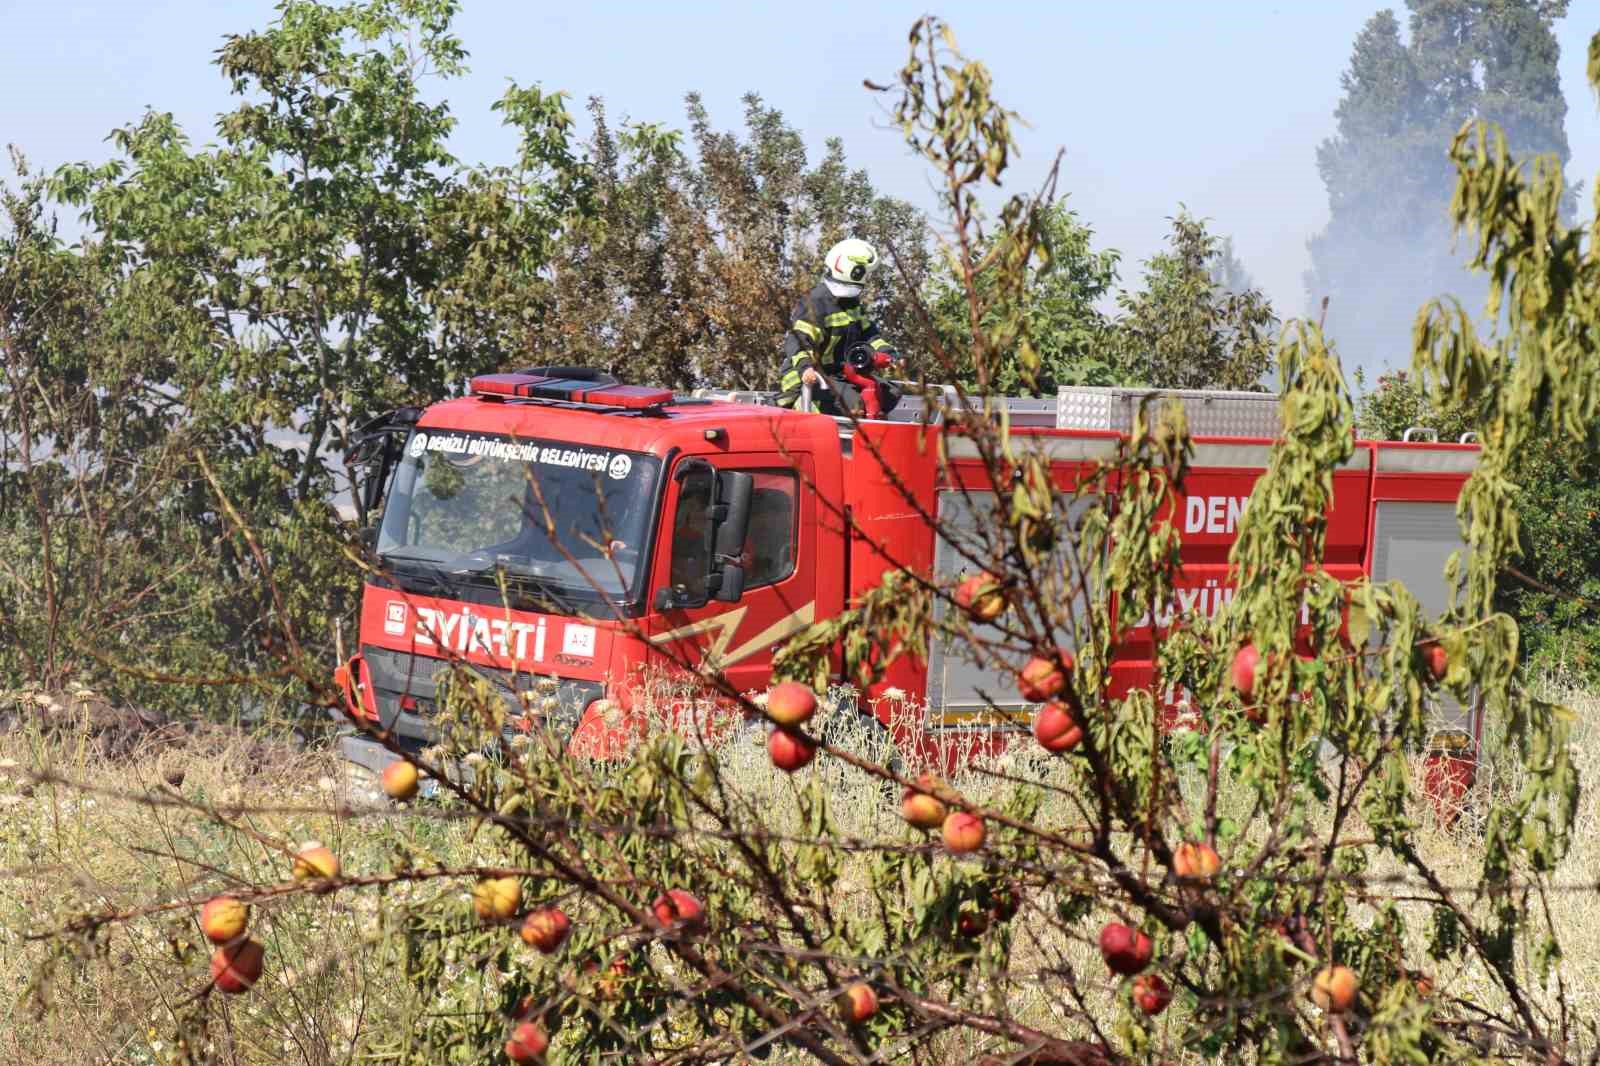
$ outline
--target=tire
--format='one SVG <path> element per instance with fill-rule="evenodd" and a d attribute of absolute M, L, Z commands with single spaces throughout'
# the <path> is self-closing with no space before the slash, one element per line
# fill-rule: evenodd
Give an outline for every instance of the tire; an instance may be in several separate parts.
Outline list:
<path fill-rule="evenodd" d="M 885 769 L 899 776 L 905 776 L 905 761 L 886 726 L 874 715 L 859 708 L 852 697 L 847 705 L 825 718 L 818 736 L 827 744 L 845 749 L 875 760 Z M 877 788 L 886 804 L 898 805 L 901 788 L 892 781 L 879 778 Z M 847 769 L 841 763 L 838 769 L 841 781 L 850 774 L 859 772 L 852 767 Z"/>
<path fill-rule="evenodd" d="M 897 774 L 902 774 L 905 766 L 903 755 L 895 745 L 887 727 L 875 716 L 852 706 L 848 714 L 837 713 L 828 717 L 819 735 L 828 744 L 853 750 L 868 757 L 877 757 L 884 767 Z"/>

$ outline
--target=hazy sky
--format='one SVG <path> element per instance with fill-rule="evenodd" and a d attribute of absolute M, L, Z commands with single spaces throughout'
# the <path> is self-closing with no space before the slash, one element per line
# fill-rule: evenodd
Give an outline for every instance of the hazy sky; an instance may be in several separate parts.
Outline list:
<path fill-rule="evenodd" d="M 1326 199 L 1315 168 L 1314 146 L 1331 132 L 1341 73 L 1358 29 L 1382 5 L 1354 0 L 1106 3 L 978 3 L 962 0 L 942 7 L 966 52 L 990 64 L 1000 99 L 1029 120 L 1017 182 L 1035 179 L 1058 146 L 1066 149 L 1062 186 L 1103 245 L 1123 251 L 1125 281 L 1137 279 L 1137 262 L 1158 249 L 1169 216 L 1182 202 L 1233 238 L 1246 266 L 1285 314 L 1304 311 L 1305 241 L 1326 219 Z M 851 163 L 868 168 L 879 189 L 929 205 L 927 174 L 885 127 L 880 102 L 860 85 L 864 76 L 888 82 L 903 59 L 906 30 L 925 4 L 896 0 L 790 3 L 557 3 L 466 0 L 456 28 L 471 56 L 468 78 L 440 87 L 461 122 L 452 149 L 464 161 L 508 162 L 513 142 L 488 108 L 510 78 L 572 93 L 577 109 L 592 93 L 605 96 L 611 116 L 683 125 L 682 94 L 701 90 L 720 129 L 739 124 L 741 94 L 755 89 L 818 146 L 828 136 L 842 137 Z M 230 106 L 226 85 L 210 62 L 223 35 L 266 25 L 274 10 L 265 0 L 0 0 L 0 142 L 15 143 L 37 167 L 106 156 L 105 134 L 151 108 L 173 111 L 195 141 L 211 139 L 213 117 Z M 1572 0 L 1572 14 L 1559 27 L 1572 159 L 1569 176 L 1591 182 L 1600 166 L 1600 116 L 1583 76 L 1588 37 L 1600 27 L 1600 0 Z"/>

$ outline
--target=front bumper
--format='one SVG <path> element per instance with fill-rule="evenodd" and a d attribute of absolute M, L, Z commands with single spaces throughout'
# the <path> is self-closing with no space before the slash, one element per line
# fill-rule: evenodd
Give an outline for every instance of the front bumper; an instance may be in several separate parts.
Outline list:
<path fill-rule="evenodd" d="M 403 748 L 416 751 L 441 739 L 433 722 L 441 697 L 441 687 L 453 669 L 468 671 L 487 682 L 504 703 L 507 721 L 506 736 L 516 731 L 513 722 L 528 719 L 556 732 L 563 740 L 571 736 L 585 708 L 604 696 L 604 685 L 600 681 L 534 675 L 457 662 L 364 644 L 351 672 L 369 689 L 360 701 L 368 713 L 377 712 L 377 727 L 392 734 Z"/>
<path fill-rule="evenodd" d="M 353 733 L 340 735 L 338 742 L 338 752 L 341 758 L 364 768 L 376 775 L 381 773 L 391 762 L 397 761 L 398 757 L 378 742 L 364 735 Z"/>

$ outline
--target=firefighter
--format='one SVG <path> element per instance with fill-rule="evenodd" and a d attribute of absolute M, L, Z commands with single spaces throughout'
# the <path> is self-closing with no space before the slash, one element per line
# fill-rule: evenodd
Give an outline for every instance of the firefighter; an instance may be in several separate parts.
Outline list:
<path fill-rule="evenodd" d="M 864 347 L 879 359 L 895 356 L 890 345 L 879 336 L 877 328 L 862 312 L 859 300 L 863 288 L 878 266 L 878 257 L 871 244 L 853 237 L 835 244 L 825 256 L 822 280 L 797 304 L 785 342 L 785 358 L 778 402 L 785 407 L 795 406 L 805 385 L 812 385 L 812 397 L 819 409 L 831 414 L 860 413 L 860 391 L 842 378 L 845 361 L 853 349 Z M 881 379 L 878 383 L 882 414 L 887 415 L 900 398 L 899 391 Z"/>

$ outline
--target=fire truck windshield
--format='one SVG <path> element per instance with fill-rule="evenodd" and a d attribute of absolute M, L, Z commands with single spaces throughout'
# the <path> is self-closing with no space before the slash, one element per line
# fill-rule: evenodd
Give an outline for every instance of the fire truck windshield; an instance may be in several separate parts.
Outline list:
<path fill-rule="evenodd" d="M 493 586 L 503 577 L 512 583 L 546 588 L 555 602 L 628 598 L 637 587 L 660 467 L 655 456 L 575 443 L 423 428 L 412 433 L 392 481 L 377 544 L 378 553 L 401 576 L 412 569 L 436 584 L 443 580 Z"/>

